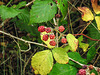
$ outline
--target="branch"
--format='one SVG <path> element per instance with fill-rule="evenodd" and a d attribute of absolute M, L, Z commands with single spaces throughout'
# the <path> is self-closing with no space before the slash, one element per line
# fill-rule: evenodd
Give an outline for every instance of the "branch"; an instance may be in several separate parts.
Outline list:
<path fill-rule="evenodd" d="M 25 40 L 21 38 L 19 38 L 10 34 L 11 33 L 7 33 L 5 32 L 0 30 L 0 33 L 4 34 L 11 37 L 24 42 L 29 44 L 33 44 L 42 46 L 47 47 L 47 46 L 42 44 L 30 41 Z"/>
<path fill-rule="evenodd" d="M 88 68 L 89 65 L 79 63 L 79 62 L 69 57 L 70 60 L 82 66 L 86 65 L 87 67 L 87 69 L 85 70 L 89 71 L 89 66 Z M 99 67 L 97 67 L 93 66 L 93 68 L 97 71 L 98 68 L 99 70 Z M 89 75 L 88 74 L 90 75 L 90 73 L 88 72 L 86 73 L 89 73 L 85 75 Z M 99 74 L 99 73 L 98 72 L 98 74 Z"/>
<path fill-rule="evenodd" d="M 69 57 L 70 60 L 82 66 L 84 66 L 84 64 L 82 64 L 77 61 L 76 61 L 73 59 Z"/>
<path fill-rule="evenodd" d="M 93 39 L 90 37 L 84 34 L 73 34 L 74 36 L 81 35 L 82 35 L 88 38 L 93 41 L 100 41 L 99 39 Z"/>
<path fill-rule="evenodd" d="M 28 6 L 34 2 L 36 0 L 32 0 L 32 1 L 25 5 Z"/>

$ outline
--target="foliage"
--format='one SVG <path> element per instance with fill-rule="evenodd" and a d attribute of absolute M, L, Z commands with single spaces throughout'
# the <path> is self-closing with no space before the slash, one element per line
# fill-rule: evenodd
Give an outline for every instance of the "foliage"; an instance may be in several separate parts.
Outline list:
<path fill-rule="evenodd" d="M 81 36 L 78 38 L 79 42 L 79 47 L 83 49 L 84 52 L 86 52 L 88 47 L 89 47 L 89 44 L 82 43 L 83 39 L 83 36 Z"/>
<path fill-rule="evenodd" d="M 69 45 L 71 47 L 71 51 L 74 51 L 72 52 L 76 51 L 76 50 L 78 46 L 78 41 L 72 34 L 68 34 L 66 37 Z"/>
<path fill-rule="evenodd" d="M 50 50 L 44 50 L 46 51 L 42 51 L 35 54 L 32 58 L 31 64 L 34 70 L 35 70 L 35 74 L 47 75 L 45 74 L 49 73 L 53 66 L 53 59 L 52 54 Z"/>
<path fill-rule="evenodd" d="M 15 9 L 12 7 L 7 7 L 3 5 L 2 6 L 1 4 L 0 9 L 1 18 L 5 20 L 5 19 L 9 18 L 13 18 L 19 14 L 20 12 L 20 11 Z M 4 12 L 5 12 L 5 13 L 4 14 Z"/>
<path fill-rule="evenodd" d="M 53 55 L 56 61 L 61 64 L 67 64 L 69 60 L 68 57 L 67 53 L 66 52 L 63 48 L 55 48 L 52 50 L 53 54 Z"/>
<path fill-rule="evenodd" d="M 68 64 L 61 64 L 58 63 L 54 64 L 54 66 L 52 70 L 49 75 L 67 75 L 65 74 L 72 75 L 76 75 L 77 71 L 78 70 L 74 67 Z"/>
<path fill-rule="evenodd" d="M 21 74 L 29 75 L 33 74 L 50 75 L 75 75 L 77 74 L 79 69 L 80 69 L 85 65 L 94 64 L 94 68 L 96 65 L 99 69 L 100 65 L 100 64 L 98 65 L 100 53 L 99 48 L 100 50 L 100 28 L 99 21 L 100 23 L 99 10 L 100 12 L 99 7 L 100 7 L 97 3 L 98 0 L 92 1 L 94 0 L 91 0 L 93 10 L 96 15 L 94 16 L 90 9 L 87 7 L 78 7 L 80 6 L 84 6 L 80 4 L 83 4 L 88 6 L 89 4 L 87 0 L 87 3 L 79 1 L 79 5 L 78 3 L 73 3 L 73 0 L 32 0 L 32 2 L 28 2 L 31 0 L 24 0 L 20 2 L 17 0 L 15 1 L 11 0 L 7 3 L 5 3 L 0 1 L 0 52 L 0 66 L 1 64 L 0 71 L 1 69 L 0 75 L 4 74 L 12 74 L 10 75 L 17 73 L 17 75 L 23 75 Z M 97 75 L 99 75 L 95 67 L 91 72 L 88 68 L 86 69 L 89 74 L 93 72 Z M 38 27 L 40 26 L 44 26 L 44 32 L 39 32 Z M 77 13 L 76 9 L 82 12 L 82 21 L 78 15 L 81 13 Z M 47 40 L 43 40 L 43 39 L 44 34 L 45 35 L 47 36 Z M 50 34 L 55 36 L 54 39 L 50 38 Z M 63 37 L 66 41 L 62 42 L 60 41 Z M 51 30 L 48 33 L 48 29 L 46 30 L 47 27 Z M 59 31 L 59 26 L 62 26 L 60 30 Z M 33 70 L 32 73 L 29 71 Z M 94 7 L 97 6 L 97 9 Z M 31 64 L 31 68 L 30 70 L 30 66 Z M 9 1 L 7 0 L 4 2 Z M 84 24 L 85 22 L 85 25 L 81 25 Z M 76 22 L 78 21 L 79 23 Z M 10 38 L 7 37 L 12 37 Z"/>
<path fill-rule="evenodd" d="M 68 8 L 68 2 L 67 1 L 69 0 L 64 0 L 60 1 L 62 0 L 57 0 L 57 5 L 61 12 L 63 16 L 63 20 L 66 15 Z"/>
<path fill-rule="evenodd" d="M 49 1 L 38 1 L 34 2 L 34 6 L 33 4 L 32 7 L 30 11 L 30 20 L 29 24 L 36 23 L 46 22 L 52 19 L 55 15 L 57 11 L 57 7 L 55 3 L 51 0 Z"/>

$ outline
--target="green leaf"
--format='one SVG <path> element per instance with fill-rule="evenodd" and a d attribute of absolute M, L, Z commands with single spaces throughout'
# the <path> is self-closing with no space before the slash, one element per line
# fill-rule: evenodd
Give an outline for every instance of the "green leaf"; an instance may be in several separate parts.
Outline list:
<path fill-rule="evenodd" d="M 71 47 L 71 51 L 76 51 L 76 50 L 78 46 L 78 41 L 72 34 L 68 34 L 66 37 L 69 45 Z"/>
<path fill-rule="evenodd" d="M 82 66 L 78 64 L 73 61 L 69 60 L 69 63 L 67 63 L 77 68 L 82 68 Z"/>
<path fill-rule="evenodd" d="M 67 4 L 68 0 L 57 0 L 57 5 L 59 9 L 60 9 L 63 16 L 63 20 L 64 19 L 67 13 L 68 6 L 68 2 Z"/>
<path fill-rule="evenodd" d="M 46 22 L 52 19 L 55 15 L 57 11 L 57 7 L 55 3 L 54 2 L 50 0 L 51 1 L 40 1 L 36 2 L 38 1 L 34 2 L 34 6 L 33 4 L 32 7 L 30 11 L 30 20 L 29 24 L 36 23 Z"/>
<path fill-rule="evenodd" d="M 92 24 L 88 26 L 87 30 L 88 30 L 88 34 L 87 34 L 89 37 L 91 37 L 92 39 L 100 39 L 100 31 L 98 32 L 98 30 L 94 26 L 96 26 L 96 22 L 94 20 Z M 88 39 L 89 45 L 92 46 L 96 41 L 92 41 L 92 40 Z M 95 25 L 93 26 L 93 25 Z"/>
<path fill-rule="evenodd" d="M 78 39 L 78 40 L 80 44 L 83 40 L 83 36 L 80 36 Z"/>
<path fill-rule="evenodd" d="M 100 39 L 100 34 L 98 31 L 94 26 L 96 26 L 96 23 L 94 19 L 93 23 L 87 27 L 87 30 L 88 30 L 88 34 L 87 34 L 89 37 L 91 37 L 92 39 Z M 96 53 L 96 49 L 95 49 L 95 46 L 98 44 L 99 45 L 99 43 L 96 43 L 97 41 L 92 41 L 92 40 L 88 39 L 88 43 L 89 43 L 90 48 L 87 54 L 87 59 L 88 61 L 91 61 L 94 57 Z M 93 26 L 93 25 L 95 25 Z M 95 43 L 96 43 L 96 44 Z"/>
<path fill-rule="evenodd" d="M 53 66 L 53 59 L 52 54 L 50 50 L 43 50 L 45 51 L 41 51 L 35 54 L 32 58 L 31 64 L 34 70 L 35 70 L 35 74 L 47 75 L 49 73 Z"/>
<path fill-rule="evenodd" d="M 30 14 L 29 13 L 29 9 L 27 8 L 22 9 L 20 10 L 20 14 L 18 16 L 19 19 L 23 21 L 22 22 L 26 23 L 27 25 L 29 22 Z"/>
<path fill-rule="evenodd" d="M 65 50 L 64 49 L 59 47 L 60 48 L 55 48 L 52 50 L 53 54 L 54 57 L 57 62 L 61 64 L 67 64 L 69 60 L 68 56 Z"/>
<path fill-rule="evenodd" d="M 7 7 L 3 5 L 1 5 L 0 8 L 0 15 L 3 20 L 10 18 L 14 18 L 16 16 L 20 13 L 20 11 L 11 7 Z"/>
<path fill-rule="evenodd" d="M 28 25 L 29 21 L 29 15 L 30 17 L 29 13 L 29 9 L 27 8 L 22 9 L 20 10 L 20 14 L 18 14 L 18 20 L 16 17 L 11 20 L 11 22 L 15 22 L 17 27 L 21 30 L 24 31 L 28 32 L 29 33 L 34 36 L 37 36 L 38 39 L 38 36 L 40 40 L 40 33 L 39 35 L 37 24 L 35 24 L 32 26 L 30 26 Z"/>
<path fill-rule="evenodd" d="M 78 70 L 74 67 L 68 64 L 61 64 L 58 63 L 54 64 L 53 68 L 49 75 L 76 75 L 77 71 Z"/>
<path fill-rule="evenodd" d="M 96 50 L 94 46 L 92 46 L 89 50 L 87 54 L 87 60 L 88 62 L 92 60 L 95 56 L 96 52 Z"/>
<path fill-rule="evenodd" d="M 84 52 L 86 52 L 88 47 L 89 47 L 89 44 L 82 43 L 83 39 L 83 36 L 81 36 L 78 38 L 79 42 L 79 47 L 83 49 Z"/>
<path fill-rule="evenodd" d="M 87 64 L 87 60 L 82 58 L 80 54 L 76 52 L 68 52 L 68 56 L 76 61 L 77 61 L 83 64 Z"/>
<path fill-rule="evenodd" d="M 17 10 L 18 9 L 26 5 L 26 1 L 23 1 L 21 2 L 17 5 L 16 6 Z"/>

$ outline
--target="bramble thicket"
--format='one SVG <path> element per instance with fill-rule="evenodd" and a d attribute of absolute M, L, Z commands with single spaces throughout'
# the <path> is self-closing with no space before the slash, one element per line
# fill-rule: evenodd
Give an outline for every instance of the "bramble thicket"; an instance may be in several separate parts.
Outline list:
<path fill-rule="evenodd" d="M 0 75 L 51 75 L 100 75 L 100 1 L 98 0 L 3 0 L 1 1 L 0 2 Z"/>

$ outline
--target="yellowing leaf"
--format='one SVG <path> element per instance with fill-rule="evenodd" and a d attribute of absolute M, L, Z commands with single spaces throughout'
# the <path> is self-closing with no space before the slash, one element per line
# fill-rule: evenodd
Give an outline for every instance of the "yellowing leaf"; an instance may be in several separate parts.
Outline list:
<path fill-rule="evenodd" d="M 56 46 L 52 46 L 48 43 L 50 42 L 50 38 L 48 36 L 48 40 L 46 41 L 43 40 L 43 35 L 47 34 L 49 33 L 43 32 L 41 34 L 41 40 L 46 44 L 48 48 L 54 48 Z M 49 34 L 51 34 L 50 32 Z"/>
<path fill-rule="evenodd" d="M 100 29 L 100 16 L 96 16 L 95 18 L 97 25 L 99 31 Z"/>
<path fill-rule="evenodd" d="M 88 47 L 89 47 L 89 44 L 82 43 L 83 39 L 83 36 L 80 36 L 78 39 L 79 43 L 79 47 L 83 49 L 84 52 L 86 52 Z"/>
<path fill-rule="evenodd" d="M 66 37 L 69 45 L 71 47 L 71 51 L 76 51 L 76 50 L 78 46 L 78 41 L 72 34 L 68 34 Z"/>
<path fill-rule="evenodd" d="M 53 59 L 52 54 L 50 50 L 46 50 L 39 52 L 35 54 L 32 58 L 31 64 L 34 70 L 35 70 L 35 74 L 47 75 L 51 70 L 53 66 Z"/>
<path fill-rule="evenodd" d="M 93 9 L 96 14 L 100 14 L 100 5 L 98 5 L 98 0 L 91 0 L 92 5 Z"/>
<path fill-rule="evenodd" d="M 79 9 L 82 13 L 82 20 L 87 22 L 88 21 L 95 19 L 94 18 L 93 14 L 92 13 L 89 8 L 85 7 L 78 7 L 78 11 Z"/>
<path fill-rule="evenodd" d="M 61 64 L 67 64 L 69 60 L 68 56 L 65 50 L 64 49 L 59 47 L 60 48 L 55 48 L 52 50 L 53 54 L 54 57 L 57 62 Z"/>
<path fill-rule="evenodd" d="M 81 42 L 79 47 L 83 49 L 84 52 L 86 52 L 88 47 L 89 47 L 89 44 L 82 43 Z"/>

